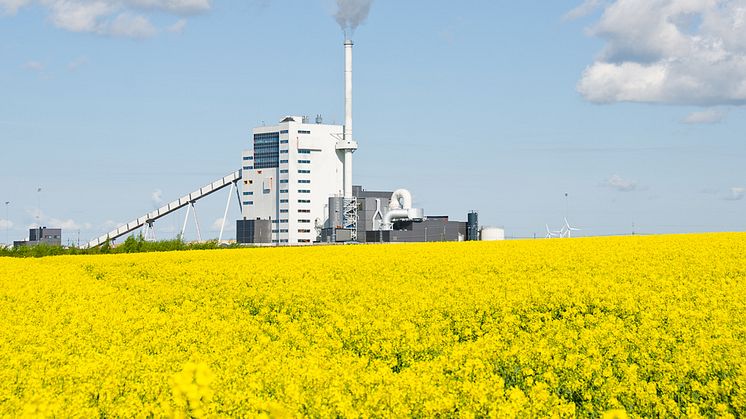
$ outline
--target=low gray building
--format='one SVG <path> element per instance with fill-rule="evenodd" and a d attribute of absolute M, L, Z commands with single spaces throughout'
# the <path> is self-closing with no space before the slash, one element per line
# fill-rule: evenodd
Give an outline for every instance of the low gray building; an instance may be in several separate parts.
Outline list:
<path fill-rule="evenodd" d="M 14 247 L 30 246 L 34 246 L 42 244 L 49 246 L 62 246 L 62 229 L 56 228 L 39 227 L 29 230 L 29 239 L 24 241 L 14 241 Z"/>

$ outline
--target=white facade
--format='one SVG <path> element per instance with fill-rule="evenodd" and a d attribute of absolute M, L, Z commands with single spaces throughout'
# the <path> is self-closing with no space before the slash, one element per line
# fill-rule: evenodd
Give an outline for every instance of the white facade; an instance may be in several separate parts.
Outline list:
<path fill-rule="evenodd" d="M 276 126 L 257 127 L 253 130 L 252 149 L 243 151 L 241 196 L 243 201 L 242 216 L 245 220 L 258 219 L 272 219 L 272 243 L 289 244 L 311 243 L 318 238 L 318 229 L 328 220 L 328 197 L 343 195 L 343 151 L 337 151 L 336 146 L 343 132 L 343 126 L 303 123 L 303 117 L 286 117 Z"/>

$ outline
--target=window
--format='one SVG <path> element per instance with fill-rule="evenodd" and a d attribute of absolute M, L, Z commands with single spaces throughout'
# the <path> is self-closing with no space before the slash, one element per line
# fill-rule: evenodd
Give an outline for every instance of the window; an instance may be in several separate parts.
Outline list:
<path fill-rule="evenodd" d="M 280 181 L 281 185 L 283 183 L 287 184 L 290 181 L 287 179 L 281 179 Z"/>
<path fill-rule="evenodd" d="M 288 130 L 282 130 L 281 129 L 280 134 L 288 134 Z"/>
<path fill-rule="evenodd" d="M 280 209 L 280 213 L 288 213 L 289 210 L 287 209 Z"/>
<path fill-rule="evenodd" d="M 298 173 L 301 174 L 309 174 L 312 172 L 310 171 L 311 170 L 302 169 L 298 170 Z"/>
<path fill-rule="evenodd" d="M 288 220 L 286 219 L 283 219 L 279 220 L 272 220 L 273 225 L 274 224 L 283 223 L 288 223 Z"/>
<path fill-rule="evenodd" d="M 300 229 L 299 228 L 298 233 L 309 233 L 312 231 L 309 229 Z"/>
<path fill-rule="evenodd" d="M 310 204 L 311 202 L 311 200 L 300 199 L 299 201 L 298 199 L 298 203 L 303 204 Z"/>
<path fill-rule="evenodd" d="M 280 233 L 288 233 L 288 229 L 280 229 Z"/>
<path fill-rule="evenodd" d="M 280 144 L 288 144 L 289 141 L 287 140 L 280 140 Z"/>
<path fill-rule="evenodd" d="M 311 134 L 311 131 L 305 130 L 299 130 L 298 133 L 301 134 Z"/>
<path fill-rule="evenodd" d="M 299 149 L 298 152 L 300 154 L 311 154 L 311 150 L 307 149 Z"/>
<path fill-rule="evenodd" d="M 253 160 L 253 157 L 251 156 L 244 156 L 243 159 L 245 161 L 249 160 Z"/>
<path fill-rule="evenodd" d="M 280 164 L 287 164 L 288 162 L 288 160 L 280 160 Z"/>
<path fill-rule="evenodd" d="M 288 154 L 288 150 L 280 150 L 280 154 Z"/>
<path fill-rule="evenodd" d="M 304 223 L 306 224 L 311 223 L 311 220 L 305 219 L 299 219 L 298 222 L 300 223 Z"/>
<path fill-rule="evenodd" d="M 243 192 L 244 197 L 245 196 L 248 196 L 253 195 L 253 192 L 249 191 L 245 192 Z"/>
<path fill-rule="evenodd" d="M 281 193 L 289 193 L 289 190 L 285 189 L 283 190 L 278 191 Z"/>
<path fill-rule="evenodd" d="M 300 239 L 299 238 L 298 243 L 311 243 L 311 240 L 307 239 Z"/>
<path fill-rule="evenodd" d="M 299 192 L 297 193 L 308 194 L 312 192 L 310 190 L 302 189 L 297 191 Z"/>
<path fill-rule="evenodd" d="M 289 172 L 288 169 L 283 169 L 279 171 L 281 172 L 279 173 L 283 174 L 287 174 Z"/>
<path fill-rule="evenodd" d="M 297 181 L 299 182 L 297 183 L 304 184 L 310 184 L 311 182 L 310 180 L 302 179 Z"/>
<path fill-rule="evenodd" d="M 286 239 L 282 239 L 281 241 L 280 239 L 280 243 L 286 243 L 290 242 Z"/>
<path fill-rule="evenodd" d="M 251 166 L 243 166 L 244 171 L 245 170 L 250 170 L 254 168 Z"/>
<path fill-rule="evenodd" d="M 298 213 L 309 213 L 312 212 L 308 209 L 300 209 L 299 208 Z"/>
<path fill-rule="evenodd" d="M 312 162 L 309 160 L 298 160 L 298 163 L 301 164 L 308 164 Z"/>
<path fill-rule="evenodd" d="M 288 220 L 286 219 L 282 220 L 282 219 L 278 221 L 282 224 L 287 224 L 288 222 Z"/>
<path fill-rule="evenodd" d="M 279 133 L 275 132 L 276 133 L 270 133 L 254 134 L 254 166 L 256 169 L 271 168 L 278 167 L 279 151 Z"/>
<path fill-rule="evenodd" d="M 254 202 L 252 201 L 245 201 L 244 200 L 243 205 L 247 205 L 249 206 L 254 204 Z"/>
<path fill-rule="evenodd" d="M 289 202 L 288 199 L 282 199 L 281 198 L 280 203 L 287 203 Z"/>

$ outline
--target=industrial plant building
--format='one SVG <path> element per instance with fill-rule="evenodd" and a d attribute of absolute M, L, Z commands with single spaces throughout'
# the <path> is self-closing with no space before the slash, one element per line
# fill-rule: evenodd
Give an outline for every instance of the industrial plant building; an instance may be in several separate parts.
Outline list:
<path fill-rule="evenodd" d="M 274 125 L 253 128 L 247 149 L 242 152 L 240 169 L 89 242 L 86 247 L 94 247 L 142 228 L 151 232 L 155 221 L 186 207 L 182 236 L 192 209 L 196 221 L 195 202 L 219 190 L 231 188 L 218 240 L 221 242 L 232 194 L 236 191 L 241 209 L 241 217 L 236 223 L 236 242 L 243 244 L 274 245 L 306 245 L 314 243 L 367 243 L 480 240 L 477 212 L 468 213 L 467 221 L 454 221 L 445 216 L 426 216 L 423 208 L 414 208 L 412 195 L 406 188 L 390 191 L 367 191 L 361 186 L 353 186 L 352 156 L 359 146 L 353 135 L 352 100 L 352 42 L 347 39 L 344 43 L 344 125 L 325 125 L 319 115 L 312 121 L 302 116 L 285 116 Z M 505 236 L 501 229 L 491 229 L 486 234 L 482 231 L 481 238 L 498 239 Z M 202 239 L 196 222 L 198 240 Z"/>
<path fill-rule="evenodd" d="M 29 239 L 24 241 L 14 241 L 13 246 L 17 247 L 42 245 L 62 247 L 62 230 L 58 228 L 37 227 L 37 228 L 29 229 Z"/>

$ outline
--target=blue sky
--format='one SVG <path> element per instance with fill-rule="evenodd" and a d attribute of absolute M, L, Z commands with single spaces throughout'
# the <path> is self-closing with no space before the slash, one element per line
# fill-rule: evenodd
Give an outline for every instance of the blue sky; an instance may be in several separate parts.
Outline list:
<path fill-rule="evenodd" d="M 557 229 L 565 215 L 587 235 L 637 233 L 674 233 L 700 231 L 743 231 L 746 227 L 746 148 L 743 104 L 746 100 L 746 2 L 742 1 L 500 1 L 377 1 L 372 2 L 368 18 L 355 32 L 355 129 L 360 148 L 355 155 L 354 182 L 372 190 L 408 188 L 427 214 L 463 219 L 471 208 L 479 211 L 482 224 L 504 226 L 509 236 L 543 235 L 546 222 Z M 251 128 L 289 114 L 323 115 L 327 123 L 343 121 L 342 33 L 334 19 L 335 1 L 105 0 L 0 0 L 0 203 L 11 202 L 0 211 L 0 241 L 22 239 L 34 222 L 65 227 L 64 242 L 89 239 L 155 208 L 160 200 L 173 200 L 240 167 L 240 151 L 249 147 Z M 196 207 L 203 230 L 216 237 L 226 198 L 222 192 Z M 158 238 L 173 237 L 183 221 L 179 214 L 156 225 Z M 239 211 L 233 205 L 229 235 Z"/>

